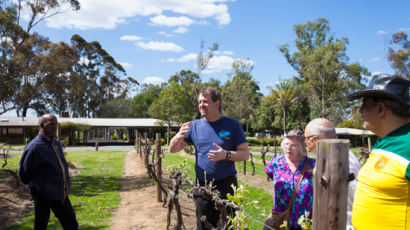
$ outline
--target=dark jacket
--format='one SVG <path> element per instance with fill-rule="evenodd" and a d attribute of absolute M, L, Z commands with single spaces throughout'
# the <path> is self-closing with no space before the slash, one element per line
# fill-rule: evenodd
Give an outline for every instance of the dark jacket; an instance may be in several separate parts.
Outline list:
<path fill-rule="evenodd" d="M 24 149 L 22 157 L 20 161 L 19 176 L 24 184 L 28 184 L 30 188 L 35 189 L 36 194 L 43 197 L 58 201 L 64 201 L 70 190 L 70 180 L 68 172 L 68 165 L 63 153 L 62 146 L 58 140 L 47 137 L 40 132 L 38 136 L 29 143 Z M 53 139 L 56 143 L 60 157 L 60 161 L 52 145 Z M 64 173 L 66 178 L 64 181 Z"/>

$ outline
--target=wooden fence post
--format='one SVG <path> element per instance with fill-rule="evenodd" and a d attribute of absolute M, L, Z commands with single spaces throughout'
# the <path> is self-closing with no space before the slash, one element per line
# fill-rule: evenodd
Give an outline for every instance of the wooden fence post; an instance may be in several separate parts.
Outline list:
<path fill-rule="evenodd" d="M 159 184 L 161 184 L 162 184 L 162 168 L 161 157 L 161 133 L 156 133 L 156 163 L 157 161 L 156 168 L 156 175 L 158 180 L 157 191 L 157 200 L 158 202 L 162 202 L 162 190 Z"/>
<path fill-rule="evenodd" d="M 313 205 L 313 230 L 342 230 L 346 229 L 347 207 L 348 180 L 349 172 L 349 161 L 348 157 L 349 145 L 349 140 L 338 139 L 318 140 L 316 164 L 313 173 L 314 196 Z"/>
<path fill-rule="evenodd" d="M 246 175 L 246 161 L 243 161 L 243 174 Z"/>
<path fill-rule="evenodd" d="M 138 140 L 139 146 L 139 154 L 142 159 L 142 134 L 143 133 L 139 132 Z"/>

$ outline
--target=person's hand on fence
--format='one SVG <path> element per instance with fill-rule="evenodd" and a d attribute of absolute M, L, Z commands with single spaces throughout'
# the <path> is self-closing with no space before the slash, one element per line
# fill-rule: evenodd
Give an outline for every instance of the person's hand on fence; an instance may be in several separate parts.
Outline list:
<path fill-rule="evenodd" d="M 227 151 L 225 150 L 220 146 L 215 143 L 213 143 L 213 144 L 216 149 L 217 150 L 210 150 L 208 154 L 208 158 L 212 161 L 216 161 L 225 160 L 227 155 Z"/>

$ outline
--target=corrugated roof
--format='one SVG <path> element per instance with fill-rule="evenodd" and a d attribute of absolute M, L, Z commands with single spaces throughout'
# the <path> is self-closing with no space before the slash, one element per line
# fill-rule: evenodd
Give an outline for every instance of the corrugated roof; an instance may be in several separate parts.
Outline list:
<path fill-rule="evenodd" d="M 357 129 L 351 128 L 336 128 L 336 134 L 339 135 L 375 135 L 374 133 L 368 130 Z"/>
<path fill-rule="evenodd" d="M 141 127 L 141 128 L 148 127 L 164 127 L 164 125 L 159 125 L 157 122 L 161 120 L 150 118 L 58 118 L 58 122 L 61 123 L 66 122 L 70 122 L 80 124 L 86 124 L 95 127 L 128 127 L 132 128 Z M 26 118 L 18 117 L 0 117 L 0 127 L 18 126 L 19 127 L 29 127 L 38 126 L 39 118 L 33 117 L 24 117 Z M 178 127 L 180 125 L 173 124 L 174 127 Z"/>

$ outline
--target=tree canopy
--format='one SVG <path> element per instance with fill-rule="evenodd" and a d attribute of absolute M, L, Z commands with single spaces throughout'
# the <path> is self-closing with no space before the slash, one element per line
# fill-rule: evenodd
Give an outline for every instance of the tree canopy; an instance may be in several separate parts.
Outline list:
<path fill-rule="evenodd" d="M 394 34 L 393 33 L 391 42 L 390 43 L 391 46 L 389 47 L 388 52 L 387 59 L 397 75 L 404 77 L 410 80 L 410 42 L 407 37 L 407 34 L 403 32 L 398 32 Z"/>
<path fill-rule="evenodd" d="M 295 25 L 294 29 L 297 37 L 295 41 L 297 52 L 290 53 L 288 44 L 282 45 L 280 49 L 289 63 L 298 73 L 298 77 L 301 81 L 301 87 L 306 89 L 308 99 L 311 110 L 311 118 L 318 117 L 326 117 L 336 122 L 341 120 L 345 114 L 345 109 L 350 105 L 345 102 L 344 97 L 350 92 L 363 87 L 361 80 L 363 75 L 367 75 L 367 69 L 359 65 L 358 63 L 348 64 L 348 58 L 346 55 L 347 38 L 335 39 L 330 30 L 329 22 L 325 18 L 320 18 L 316 21 Z"/>

